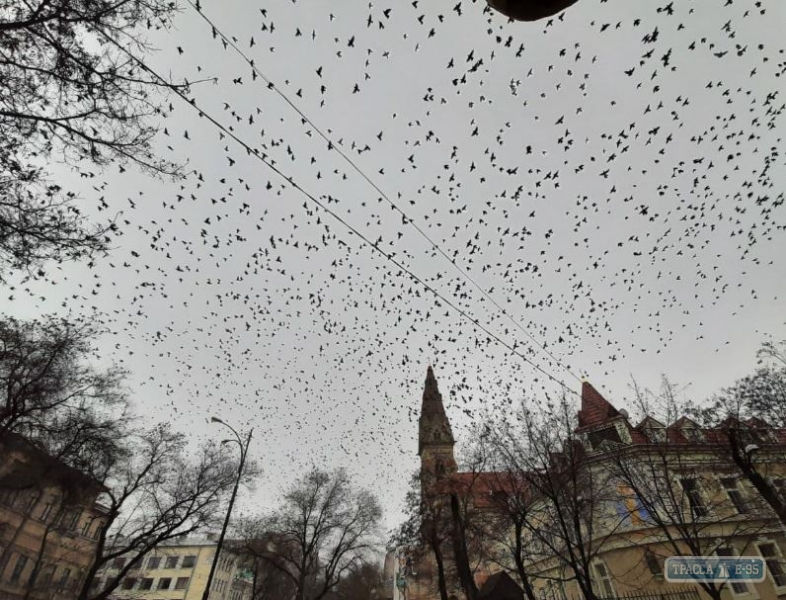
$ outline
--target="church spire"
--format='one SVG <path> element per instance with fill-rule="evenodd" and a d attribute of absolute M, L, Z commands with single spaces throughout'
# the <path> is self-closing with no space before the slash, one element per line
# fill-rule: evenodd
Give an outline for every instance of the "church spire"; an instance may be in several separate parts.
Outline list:
<path fill-rule="evenodd" d="M 449 422 L 443 406 L 442 398 L 431 366 L 429 366 L 424 387 L 421 412 L 419 423 L 419 456 L 423 453 L 424 446 L 448 445 L 452 446 L 455 442 Z"/>

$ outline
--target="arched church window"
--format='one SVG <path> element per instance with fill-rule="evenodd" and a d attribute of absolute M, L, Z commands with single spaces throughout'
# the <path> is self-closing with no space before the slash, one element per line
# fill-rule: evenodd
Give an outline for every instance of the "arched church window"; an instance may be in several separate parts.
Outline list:
<path fill-rule="evenodd" d="M 446 469 L 444 461 L 440 458 L 436 463 L 436 467 L 435 471 L 437 479 L 440 479 L 444 477 L 446 473 Z"/>

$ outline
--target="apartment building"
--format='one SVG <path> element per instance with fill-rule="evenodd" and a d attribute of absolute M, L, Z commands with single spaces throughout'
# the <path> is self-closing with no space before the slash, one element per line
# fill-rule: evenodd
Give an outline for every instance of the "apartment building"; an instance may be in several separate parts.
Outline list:
<path fill-rule="evenodd" d="M 4 434 L 0 442 L 0 597 L 4 600 L 67 600 L 77 597 L 84 575 L 94 560 L 97 539 L 105 523 L 106 510 L 95 501 L 104 488 L 91 478 L 53 458 L 17 434 Z"/>
<path fill-rule="evenodd" d="M 110 597 L 120 599 L 129 598 L 152 600 L 202 600 L 217 546 L 216 535 L 206 536 L 180 537 L 160 545 L 147 555 L 136 561 Z M 250 586 L 244 585 L 245 571 L 241 565 L 240 556 L 225 546 L 219 557 L 210 591 L 209 600 L 250 600 Z M 127 566 L 128 558 L 118 557 L 97 575 L 94 585 L 96 589 L 116 578 L 119 571 Z"/>

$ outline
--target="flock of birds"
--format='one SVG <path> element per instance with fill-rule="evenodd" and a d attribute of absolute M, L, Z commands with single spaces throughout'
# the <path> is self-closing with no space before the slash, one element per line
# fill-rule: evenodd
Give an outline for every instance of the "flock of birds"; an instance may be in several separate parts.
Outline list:
<path fill-rule="evenodd" d="M 204 421 L 215 413 L 230 423 L 258 426 L 252 454 L 262 459 L 268 483 L 285 485 L 299 467 L 350 463 L 368 485 L 401 499 L 414 464 L 419 396 L 427 365 L 433 362 L 451 416 L 458 425 L 476 422 L 486 411 L 578 388 L 577 379 L 588 374 L 600 389 L 646 363 L 658 374 L 670 353 L 710 353 L 735 340 L 720 333 L 718 323 L 737 324 L 777 304 L 784 224 L 783 89 L 786 61 L 777 19 L 786 15 L 779 1 L 537 1 L 505 0 L 443 2 L 369 3 L 364 14 L 344 4 L 283 1 L 261 3 L 202 1 L 186 9 L 149 68 L 193 83 L 186 99 L 172 97 L 160 134 L 160 152 L 187 164 L 188 176 L 178 182 L 152 180 L 133 172 L 82 173 L 83 195 L 96 219 L 115 218 L 120 229 L 109 257 L 48 270 L 44 279 L 17 283 L 7 299 L 14 309 L 87 313 L 107 328 L 100 353 L 128 367 L 139 412 L 170 419 L 200 436 L 216 436 Z M 497 11 L 525 20 L 521 7 L 551 4 L 552 16 L 533 23 L 511 22 Z"/>

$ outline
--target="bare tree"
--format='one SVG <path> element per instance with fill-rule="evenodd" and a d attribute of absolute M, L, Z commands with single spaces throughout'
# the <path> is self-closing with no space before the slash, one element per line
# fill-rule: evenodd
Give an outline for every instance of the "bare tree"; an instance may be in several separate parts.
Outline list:
<path fill-rule="evenodd" d="M 743 377 L 719 394 L 720 408 L 743 419 L 750 418 L 756 419 L 773 429 L 786 429 L 786 341 L 777 345 L 770 343 L 764 344 L 757 354 L 762 365 L 753 374 Z"/>
<path fill-rule="evenodd" d="M 786 446 L 786 355 L 783 342 L 780 346 L 769 343 L 762 346 L 758 354 L 762 366 L 753 373 L 738 380 L 732 386 L 721 391 L 707 409 L 696 411 L 697 417 L 704 426 L 713 428 L 719 433 L 712 438 L 719 455 L 730 458 L 742 474 L 758 492 L 782 524 L 786 526 L 786 496 L 773 484 L 772 477 L 777 469 L 776 465 Z"/>
<path fill-rule="evenodd" d="M 696 440 L 675 439 L 675 431 L 667 431 L 662 439 L 652 439 L 648 442 L 619 447 L 608 456 L 613 456 L 612 472 L 616 480 L 629 490 L 630 501 L 636 505 L 640 518 L 651 532 L 650 543 L 661 545 L 668 554 L 699 557 L 719 554 L 729 547 L 729 539 L 746 543 L 756 535 L 770 529 L 772 524 L 756 518 L 755 498 L 745 499 L 742 489 L 738 494 L 729 494 L 724 486 L 736 486 L 736 472 L 731 461 L 720 461 L 716 455 L 710 474 L 707 462 L 707 452 L 712 450 L 712 441 L 705 442 L 697 437 L 707 435 L 695 429 Z M 698 584 L 712 599 L 719 600 L 724 584 L 698 580 Z"/>
<path fill-rule="evenodd" d="M 271 542 L 259 548 L 257 555 L 287 577 L 295 586 L 295 600 L 319 600 L 335 589 L 345 575 L 358 566 L 377 548 L 377 535 L 382 512 L 377 498 L 367 491 L 353 489 L 350 479 L 343 469 L 327 472 L 315 468 L 295 482 L 285 495 L 281 506 L 274 513 L 258 518 L 256 539 L 267 539 Z"/>
<path fill-rule="evenodd" d="M 527 562 L 516 568 L 523 582 L 538 578 L 576 582 L 584 598 L 591 600 L 599 598 L 592 566 L 618 528 L 619 520 L 609 519 L 609 508 L 616 498 L 608 474 L 591 461 L 576 430 L 577 424 L 571 408 L 564 395 L 558 403 L 537 415 L 524 407 L 515 422 L 498 422 L 487 430 L 488 444 L 495 450 L 497 464 L 502 467 L 514 490 L 518 489 L 518 499 L 514 495 L 508 513 L 522 533 L 512 543 L 523 563 L 523 545 L 528 546 Z"/>
<path fill-rule="evenodd" d="M 42 453 L 41 465 L 56 464 L 71 467 L 69 477 L 87 481 L 104 491 L 99 499 L 106 507 L 105 524 L 97 538 L 96 558 L 85 578 L 79 596 L 81 600 L 103 600 L 113 592 L 129 569 L 123 569 L 98 589 L 91 587 L 96 573 L 116 557 L 140 558 L 158 545 L 179 535 L 193 532 L 215 525 L 220 518 L 222 504 L 233 488 L 237 475 L 237 464 L 227 456 L 228 450 L 210 444 L 204 445 L 195 452 L 188 450 L 186 437 L 163 425 L 145 431 L 136 429 L 128 413 L 121 371 L 98 371 L 87 362 L 94 330 L 87 326 L 50 318 L 43 321 L 26 323 L 10 319 L 0 320 L 0 382 L 2 386 L 0 410 L 0 437 L 23 439 Z M 12 485 L 33 489 L 51 486 L 52 473 L 28 470 L 29 478 L 11 477 Z M 247 481 L 253 480 L 259 469 L 250 463 L 243 473 Z M 73 503 L 64 495 L 61 510 L 69 510 Z M 6 484 L 7 478 L 1 478 L 0 487 Z"/>
<path fill-rule="evenodd" d="M 336 587 L 335 596 L 338 600 L 369 600 L 382 584 L 383 580 L 382 570 L 378 564 L 370 562 L 364 562 L 353 567 L 339 583 Z"/>
<path fill-rule="evenodd" d="M 782 345 L 768 343 L 763 345 L 758 354 L 761 366 L 752 374 L 739 379 L 731 386 L 722 390 L 707 402 L 699 403 L 679 397 L 680 388 L 663 375 L 659 391 L 654 392 L 633 383 L 636 404 L 643 416 L 668 424 L 675 423 L 684 415 L 690 416 L 698 427 L 709 432 L 704 440 L 705 450 L 714 454 L 722 462 L 732 462 L 740 473 L 757 491 L 766 504 L 759 507 L 766 511 L 766 505 L 786 526 L 786 498 L 772 481 L 778 454 L 783 451 L 786 444 L 786 359 Z"/>
<path fill-rule="evenodd" d="M 403 549 L 412 563 L 417 564 L 429 555 L 433 556 L 437 571 L 437 586 L 441 600 L 449 600 L 447 580 L 452 571 L 448 565 L 450 554 L 446 555 L 445 548 L 452 536 L 450 506 L 445 501 L 445 496 L 434 493 L 432 486 L 424 486 L 419 471 L 413 474 L 405 502 L 405 520 L 392 532 L 389 542 L 389 550 Z"/>
<path fill-rule="evenodd" d="M 178 7 L 171 0 L 25 0 L 5 6 L 0 16 L 0 137 L 4 140 L 0 156 L 0 261 L 10 268 L 34 268 L 47 259 L 64 260 L 89 255 L 106 247 L 106 227 L 89 227 L 74 204 L 74 197 L 47 183 L 41 160 L 60 160 L 74 166 L 85 160 L 101 168 L 112 162 L 131 162 L 154 174 L 178 174 L 177 167 L 155 156 L 151 143 L 156 130 L 153 118 L 166 115 L 162 107 L 163 96 L 159 94 L 180 86 L 147 77 L 129 53 L 144 58 L 151 50 L 144 31 L 168 28 Z"/>
<path fill-rule="evenodd" d="M 11 155 L 8 148 L 0 148 L 0 283 L 6 280 L 8 271 L 25 271 L 27 275 L 45 276 L 44 264 L 52 260 L 57 262 L 72 261 L 91 257 L 107 250 L 116 227 L 114 223 L 102 224 L 90 224 L 77 206 L 75 193 L 64 191 L 60 186 L 49 181 L 42 168 L 27 164 Z"/>
<path fill-rule="evenodd" d="M 60 435 L 74 428 L 75 421 L 88 404 L 108 406 L 124 405 L 126 398 L 121 384 L 124 373 L 116 369 L 99 371 L 89 365 L 85 359 L 92 351 L 91 341 L 97 332 L 84 322 L 73 323 L 53 317 L 28 322 L 7 317 L 0 319 L 0 407 L 0 432 L 17 433 L 45 445 L 50 452 L 57 454 L 56 445 Z M 61 453 L 75 454 L 74 449 L 60 448 Z"/>
<path fill-rule="evenodd" d="M 21 435 L 28 442 L 54 459 L 88 475 L 102 482 L 122 452 L 122 440 L 130 419 L 126 394 L 123 384 L 124 371 L 114 368 L 99 370 L 89 364 L 95 330 L 85 323 L 73 323 L 52 317 L 37 321 L 24 322 L 11 318 L 0 318 L 0 435 Z"/>
<path fill-rule="evenodd" d="M 507 437 L 510 428 L 505 426 L 504 422 L 495 423 L 491 417 L 487 417 L 482 427 L 476 429 L 471 442 L 472 466 L 483 465 L 487 470 L 485 477 L 487 484 L 484 492 L 491 496 L 484 514 L 472 520 L 471 538 L 485 537 L 487 541 L 483 546 L 484 556 L 488 561 L 517 576 L 528 600 L 537 600 L 529 565 L 533 557 L 530 550 L 525 549 L 527 528 L 533 517 L 533 497 L 530 485 L 520 471 L 523 461 L 519 460 L 512 470 L 511 458 L 518 455 L 518 451 Z"/>
<path fill-rule="evenodd" d="M 187 450 L 185 435 L 173 432 L 167 425 L 160 425 L 154 429 L 129 435 L 124 446 L 125 451 L 111 470 L 105 482 L 108 491 L 100 498 L 107 508 L 107 521 L 97 540 L 96 559 L 88 572 L 79 595 L 79 600 L 105 600 L 117 588 L 134 563 L 156 547 L 172 539 L 218 525 L 223 514 L 222 506 L 234 486 L 237 475 L 237 464 L 228 455 L 226 449 L 212 444 L 203 445 L 195 454 Z M 92 585 L 97 573 L 120 556 L 131 559 L 99 588 Z M 251 464 L 243 473 L 248 480 L 256 476 L 256 468 Z"/>
<path fill-rule="evenodd" d="M 249 570 L 252 576 L 252 583 L 251 596 L 252 600 L 291 600 L 295 594 L 295 586 L 293 581 L 283 572 L 272 565 L 270 561 L 264 559 L 263 555 L 270 549 L 274 548 L 279 541 L 271 534 L 261 530 L 259 519 L 255 518 L 241 520 L 234 525 L 235 534 L 234 539 L 229 545 L 235 549 L 240 557 L 242 566 Z"/>

